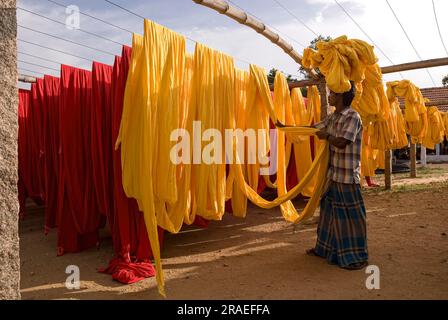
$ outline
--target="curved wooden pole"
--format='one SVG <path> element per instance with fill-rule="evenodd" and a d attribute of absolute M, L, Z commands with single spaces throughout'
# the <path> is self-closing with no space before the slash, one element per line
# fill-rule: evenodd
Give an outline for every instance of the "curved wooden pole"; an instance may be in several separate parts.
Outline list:
<path fill-rule="evenodd" d="M 293 46 L 287 42 L 276 33 L 271 30 L 262 22 L 250 16 L 243 11 L 229 5 L 225 0 L 192 0 L 196 3 L 210 8 L 233 19 L 234 20 L 249 27 L 265 37 L 278 46 L 296 62 L 303 67 L 301 62 L 302 56 L 298 52 L 294 50 Z M 319 79 L 319 76 L 314 69 L 304 69 L 310 74 L 312 78 Z"/>

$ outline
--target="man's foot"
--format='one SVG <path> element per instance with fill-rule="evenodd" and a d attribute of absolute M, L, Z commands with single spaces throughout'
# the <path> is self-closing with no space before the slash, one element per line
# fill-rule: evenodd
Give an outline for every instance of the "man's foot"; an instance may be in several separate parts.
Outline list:
<path fill-rule="evenodd" d="M 312 256 L 321 257 L 320 254 L 319 256 L 315 250 L 315 248 L 309 248 L 311 249 L 307 249 L 306 252 L 307 255 Z"/>
<path fill-rule="evenodd" d="M 368 262 L 366 261 L 362 262 L 349 264 L 348 266 L 340 267 L 347 270 L 359 270 L 365 268 L 368 264 Z"/>

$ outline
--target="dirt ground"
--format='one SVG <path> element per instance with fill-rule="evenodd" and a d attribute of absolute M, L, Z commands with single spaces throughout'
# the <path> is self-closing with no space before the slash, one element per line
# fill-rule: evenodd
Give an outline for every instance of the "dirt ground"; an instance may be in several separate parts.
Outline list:
<path fill-rule="evenodd" d="M 417 179 L 408 179 L 409 174 L 394 175 L 393 191 L 382 191 L 382 188 L 366 189 L 364 194 L 367 211 L 369 263 L 378 266 L 380 271 L 380 290 L 368 290 L 365 284 L 368 275 L 364 270 L 348 271 L 329 265 L 322 259 L 305 255 L 304 251 L 315 244 L 316 225 L 311 222 L 300 226 L 294 232 L 293 227 L 282 219 L 279 209 L 265 210 L 250 206 L 246 219 L 238 219 L 227 213 L 222 221 L 211 222 L 209 228 L 186 227 L 177 235 L 166 235 L 162 254 L 168 299 L 448 299 L 448 165 L 434 165 L 429 169 L 421 170 Z M 96 268 L 106 266 L 113 253 L 111 238 L 105 233 L 101 247 L 76 254 L 68 254 L 56 258 L 56 230 L 52 231 L 46 238 L 43 233 L 43 209 L 30 210 L 26 219 L 20 223 L 21 253 L 21 299 L 162 299 L 157 292 L 155 277 L 130 285 L 123 285 L 112 280 L 111 276 L 96 272 Z M 65 270 L 68 265 L 78 265 L 81 273 L 81 290 L 68 290 L 65 286 L 66 275 Z M 298 200 L 297 206 L 303 206 L 304 200 Z M 376 177 L 376 181 L 380 182 L 381 177 Z"/>

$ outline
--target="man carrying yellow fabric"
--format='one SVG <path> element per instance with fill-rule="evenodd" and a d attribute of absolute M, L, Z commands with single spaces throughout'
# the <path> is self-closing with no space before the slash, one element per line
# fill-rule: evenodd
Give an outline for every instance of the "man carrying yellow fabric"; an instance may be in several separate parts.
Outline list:
<path fill-rule="evenodd" d="M 328 180 L 326 190 L 322 197 L 320 205 L 320 217 L 317 232 L 318 236 L 315 248 L 307 250 L 307 254 L 326 258 L 330 264 L 336 264 L 345 269 L 354 270 L 360 269 L 366 266 L 368 258 L 366 230 L 366 212 L 360 188 L 360 167 L 362 135 L 363 130 L 360 115 L 354 110 L 350 106 L 355 94 L 355 87 L 352 82 L 351 90 L 343 93 L 330 92 L 329 99 L 329 104 L 336 107 L 335 112 L 314 126 L 320 130 L 317 134 L 318 138 L 328 140 L 330 145 L 330 162 L 327 176 Z"/>

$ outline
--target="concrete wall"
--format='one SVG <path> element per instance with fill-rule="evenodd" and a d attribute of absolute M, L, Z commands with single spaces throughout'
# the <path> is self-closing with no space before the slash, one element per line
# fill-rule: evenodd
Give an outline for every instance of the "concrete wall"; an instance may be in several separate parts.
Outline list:
<path fill-rule="evenodd" d="M 18 178 L 17 139 L 18 122 L 17 117 L 18 96 L 17 92 L 16 43 L 17 28 L 16 13 L 16 0 L 0 0 L 0 7 L 0 299 L 20 299 L 19 285 L 20 281 L 20 268 L 18 222 L 18 197 L 17 182 Z"/>

